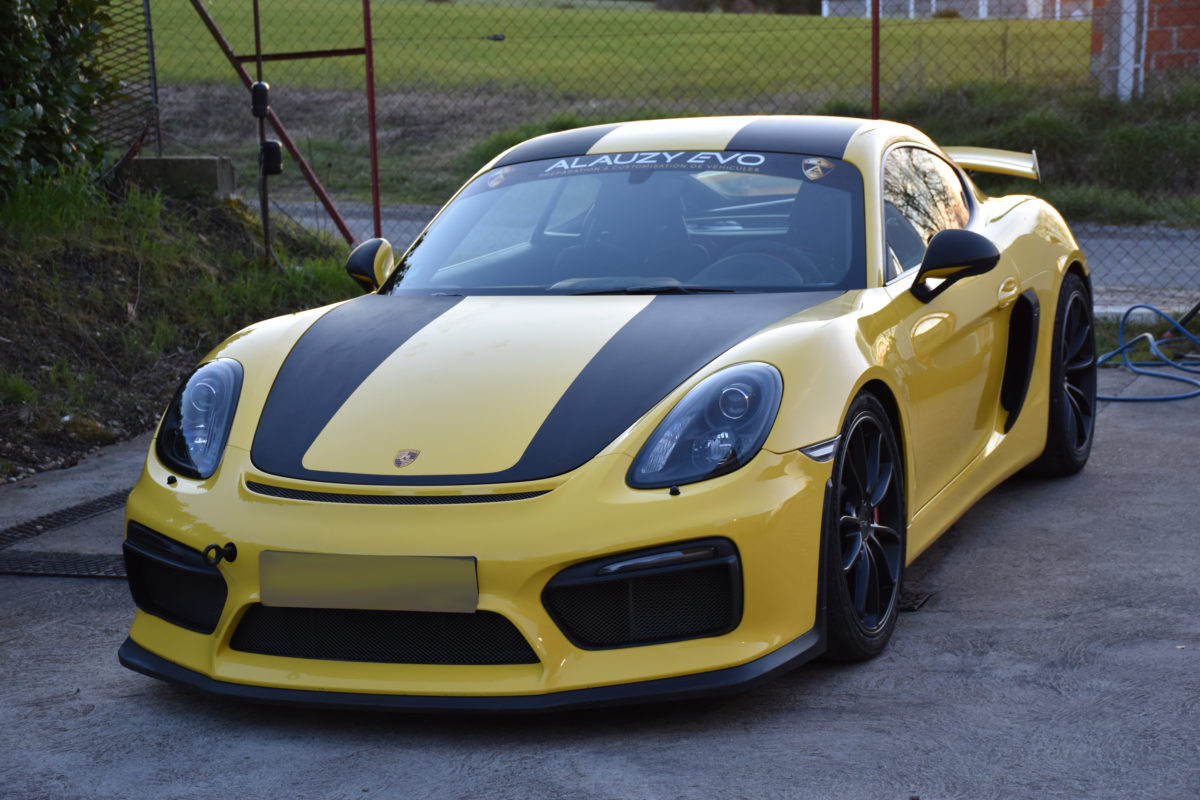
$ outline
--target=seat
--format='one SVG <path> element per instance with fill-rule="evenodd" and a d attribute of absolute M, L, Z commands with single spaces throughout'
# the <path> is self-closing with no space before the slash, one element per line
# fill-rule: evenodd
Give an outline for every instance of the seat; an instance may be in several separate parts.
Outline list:
<path fill-rule="evenodd" d="M 618 174 L 619 182 L 614 181 L 602 189 L 584 225 L 584 243 L 564 249 L 556 260 L 554 272 L 557 281 L 579 278 L 614 277 L 648 278 L 663 277 L 685 281 L 709 263 L 710 259 L 707 249 L 691 242 L 688 236 L 681 199 L 677 194 L 649 191 L 643 185 L 630 183 L 625 174 Z"/>

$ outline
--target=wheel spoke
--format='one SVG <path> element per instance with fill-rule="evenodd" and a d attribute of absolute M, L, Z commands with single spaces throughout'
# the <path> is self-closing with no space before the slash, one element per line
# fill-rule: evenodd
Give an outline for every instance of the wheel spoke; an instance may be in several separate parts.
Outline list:
<path fill-rule="evenodd" d="M 1067 373 L 1073 373 L 1085 370 L 1090 370 L 1095 364 L 1095 359 L 1094 355 L 1087 355 L 1081 359 L 1067 364 L 1064 368 Z"/>
<path fill-rule="evenodd" d="M 898 544 L 899 540 L 899 533 L 893 528 L 881 525 L 874 524 L 870 526 L 873 538 L 879 541 L 881 545 L 889 546 Z"/>
<path fill-rule="evenodd" d="M 1065 427 L 1067 431 L 1077 431 L 1079 426 L 1079 411 L 1077 406 L 1068 387 L 1063 392 L 1064 401 L 1063 406 L 1063 413 L 1065 417 Z M 1071 446 L 1078 446 L 1078 437 L 1076 436 Z"/>
<path fill-rule="evenodd" d="M 886 569 L 886 573 L 881 572 L 879 576 L 882 586 L 885 575 L 888 580 L 886 584 L 887 592 L 890 596 L 891 588 L 899 581 L 900 567 L 900 554 L 898 537 L 895 541 L 886 544 L 876 538 L 869 544 L 877 562 L 881 563 Z"/>
<path fill-rule="evenodd" d="M 858 491 L 857 499 L 861 499 L 867 496 L 867 485 L 859 469 L 860 464 L 866 464 L 866 455 L 862 438 L 856 430 L 846 454 L 847 467 L 855 481 Z"/>
<path fill-rule="evenodd" d="M 856 610 L 860 615 L 864 615 L 868 596 L 869 588 L 871 581 L 871 566 L 869 562 L 869 550 L 860 550 L 859 556 L 854 566 L 853 580 L 854 584 L 853 590 L 854 596 L 853 603 Z"/>
<path fill-rule="evenodd" d="M 843 537 L 842 556 L 843 571 L 848 572 L 854 567 L 855 563 L 861 556 L 863 549 L 863 538 L 861 534 L 856 531 L 853 535 Z"/>
<path fill-rule="evenodd" d="M 873 491 L 870 496 L 869 501 L 873 507 L 881 504 L 884 500 L 891 487 L 893 471 L 893 464 L 889 461 L 881 463 L 878 467 L 879 473 L 876 479 L 876 484 Z"/>
<path fill-rule="evenodd" d="M 867 483 L 865 489 L 865 498 L 874 497 L 876 487 L 879 477 L 880 461 L 882 448 L 879 435 L 875 435 L 867 442 L 866 461 L 865 466 L 867 478 Z"/>
<path fill-rule="evenodd" d="M 864 558 L 867 586 L 864 603 L 861 609 L 864 615 L 864 622 L 873 627 L 877 625 L 880 617 L 880 573 L 872 547 L 864 547 Z"/>
<path fill-rule="evenodd" d="M 1093 408 L 1094 400 L 1090 393 L 1075 385 L 1069 384 L 1066 387 L 1067 399 L 1075 406 L 1080 416 L 1090 420 L 1094 412 Z"/>
<path fill-rule="evenodd" d="M 1082 406 L 1087 400 L 1078 389 L 1068 386 L 1066 393 L 1067 405 L 1069 412 L 1069 424 L 1073 422 L 1073 427 L 1068 428 L 1074 432 L 1073 446 L 1079 447 L 1086 441 L 1090 433 L 1092 418 L 1090 408 L 1086 409 Z"/>

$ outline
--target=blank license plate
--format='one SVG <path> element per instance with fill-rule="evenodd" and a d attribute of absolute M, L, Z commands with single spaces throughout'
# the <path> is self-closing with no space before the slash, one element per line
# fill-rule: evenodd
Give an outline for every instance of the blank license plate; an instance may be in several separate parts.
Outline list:
<path fill-rule="evenodd" d="M 259 558 L 261 603 L 266 606 L 473 613 L 478 605 L 478 586 L 475 557 L 374 556 L 264 551 Z"/>

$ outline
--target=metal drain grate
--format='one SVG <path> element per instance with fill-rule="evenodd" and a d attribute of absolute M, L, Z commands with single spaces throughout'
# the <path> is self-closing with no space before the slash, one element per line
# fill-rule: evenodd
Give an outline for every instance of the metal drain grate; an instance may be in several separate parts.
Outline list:
<path fill-rule="evenodd" d="M 23 551 L 10 551 L 5 553 L 0 553 L 0 574 L 65 577 L 92 577 L 125 579 L 126 575 L 123 558 L 118 555 L 85 554 Z"/>
<path fill-rule="evenodd" d="M 130 490 L 123 490 L 21 523 L 0 531 L 0 551 L 17 542 L 91 518 L 123 506 Z"/>

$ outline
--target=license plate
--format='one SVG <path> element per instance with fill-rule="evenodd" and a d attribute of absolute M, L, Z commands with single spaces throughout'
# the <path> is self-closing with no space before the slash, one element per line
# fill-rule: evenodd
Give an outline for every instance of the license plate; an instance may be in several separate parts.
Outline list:
<path fill-rule="evenodd" d="M 377 556 L 263 551 L 259 559 L 261 603 L 267 606 L 468 613 L 476 611 L 478 600 L 476 559 L 472 557 Z"/>

